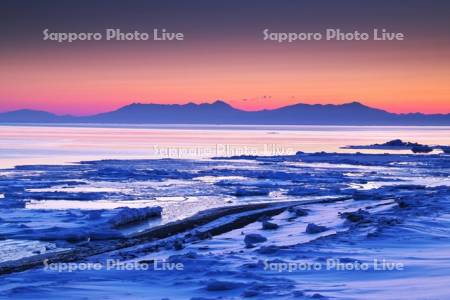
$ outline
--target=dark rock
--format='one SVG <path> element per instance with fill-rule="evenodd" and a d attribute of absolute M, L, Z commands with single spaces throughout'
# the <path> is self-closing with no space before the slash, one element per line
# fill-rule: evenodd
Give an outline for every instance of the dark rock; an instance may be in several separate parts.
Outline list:
<path fill-rule="evenodd" d="M 414 153 L 428 153 L 433 151 L 433 148 L 430 147 L 426 145 L 417 145 L 419 146 L 415 146 L 411 148 L 411 151 Z"/>
<path fill-rule="evenodd" d="M 311 234 L 315 234 L 323 232 L 327 230 L 328 230 L 328 228 L 324 226 L 317 225 L 313 223 L 309 223 L 306 228 L 306 233 Z"/>
<path fill-rule="evenodd" d="M 401 222 L 398 218 L 392 217 L 387 217 L 383 216 L 378 219 L 378 223 L 381 225 L 390 226 L 396 225 L 401 223 Z"/>
<path fill-rule="evenodd" d="M 278 228 L 279 226 L 280 225 L 267 221 L 263 221 L 262 224 L 262 229 L 265 230 L 274 230 Z"/>
<path fill-rule="evenodd" d="M 398 197 L 400 198 L 396 198 L 395 200 L 398 204 L 400 208 L 416 207 L 419 206 L 419 201 L 416 199 L 409 197 Z"/>
<path fill-rule="evenodd" d="M 369 222 L 370 220 L 370 215 L 367 211 L 360 209 L 358 211 L 352 212 L 348 212 L 340 213 L 340 216 L 351 222 Z"/>
<path fill-rule="evenodd" d="M 384 145 L 389 146 L 407 146 L 408 143 L 403 142 L 401 139 L 394 139 L 396 140 L 392 140 L 385 143 Z"/>
<path fill-rule="evenodd" d="M 303 291 L 296 290 L 298 291 L 293 291 L 292 293 L 294 298 L 298 298 L 306 296 L 305 295 Z"/>
<path fill-rule="evenodd" d="M 183 241 L 180 239 L 178 239 L 174 241 L 173 246 L 175 250 L 180 250 L 184 248 Z"/>
<path fill-rule="evenodd" d="M 258 234 L 247 234 L 244 239 L 244 241 L 247 247 L 250 248 L 255 244 L 257 243 L 261 243 L 267 241 L 267 238 L 264 237 Z"/>
<path fill-rule="evenodd" d="M 288 211 L 294 213 L 296 216 L 301 217 L 299 216 L 304 216 L 308 215 L 308 210 L 302 208 L 296 207 L 292 207 L 288 209 Z"/>

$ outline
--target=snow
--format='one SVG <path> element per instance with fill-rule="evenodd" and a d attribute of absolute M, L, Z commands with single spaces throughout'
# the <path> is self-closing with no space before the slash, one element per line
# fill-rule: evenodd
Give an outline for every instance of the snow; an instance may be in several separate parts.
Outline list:
<path fill-rule="evenodd" d="M 338 299 L 446 299 L 450 291 L 450 155 L 301 153 L 291 156 L 222 158 L 207 160 L 122 160 L 89 162 L 67 166 L 29 166 L 12 169 L 0 176 L 0 195 L 6 195 L 0 203 L 0 265 L 18 259 L 50 254 L 72 249 L 122 241 L 150 229 L 192 216 L 199 212 L 220 207 L 274 203 L 293 206 L 250 221 L 250 211 L 227 215 L 179 233 L 87 257 L 82 262 L 104 262 L 108 259 L 137 263 L 161 261 L 183 264 L 183 270 L 158 270 L 153 266 L 148 270 L 90 270 L 59 273 L 47 270 L 42 266 L 21 272 L 2 275 L 0 298 L 28 299 L 33 297 L 77 299 L 86 298 L 131 299 L 240 299 L 244 297 L 255 299 L 331 298 Z M 355 266 L 368 265 L 367 271 L 327 269 L 331 261 Z M 403 270 L 382 269 L 400 263 Z M 309 235 L 307 227 L 320 228 Z M 284 266 L 290 266 L 296 270 L 280 270 Z M 213 234 L 201 234 L 227 227 Z M 231 228 L 228 224 L 239 224 L 240 226 Z"/>
<path fill-rule="evenodd" d="M 13 260 L 38 254 L 42 254 L 52 252 L 58 249 L 57 248 L 56 245 L 52 243 L 37 241 L 30 241 L 14 239 L 0 240 L 0 263 L 7 260 Z"/>

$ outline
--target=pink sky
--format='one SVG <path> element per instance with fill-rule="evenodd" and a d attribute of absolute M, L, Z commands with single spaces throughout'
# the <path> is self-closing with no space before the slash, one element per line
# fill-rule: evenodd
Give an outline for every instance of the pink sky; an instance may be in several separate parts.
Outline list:
<path fill-rule="evenodd" d="M 45 49 L 37 52 L 17 51 L 0 57 L 0 77 L 0 112 L 25 108 L 44 110 L 60 114 L 84 115 L 112 110 L 132 102 L 153 103 L 164 103 L 211 102 L 222 99 L 238 108 L 253 110 L 278 107 L 298 103 L 340 103 L 359 101 L 367 105 L 399 113 L 413 112 L 436 113 L 450 113 L 450 61 L 447 47 L 412 47 L 407 52 L 397 44 L 374 47 L 369 43 L 356 45 L 351 43 L 334 45 L 333 52 L 325 44 L 308 44 L 304 47 L 281 47 L 276 44 L 259 44 L 243 43 L 237 45 L 219 44 L 167 49 L 130 46 L 110 49 L 70 47 Z"/>

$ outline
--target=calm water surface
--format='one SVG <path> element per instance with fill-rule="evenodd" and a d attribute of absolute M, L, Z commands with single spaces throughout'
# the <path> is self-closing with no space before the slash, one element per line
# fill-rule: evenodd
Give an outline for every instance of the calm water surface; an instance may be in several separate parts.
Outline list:
<path fill-rule="evenodd" d="M 138 126 L 71 126 L 63 126 L 0 126 L 0 168 L 8 168 L 16 165 L 35 164 L 58 164 L 100 159 L 159 158 L 204 158 L 216 156 L 228 156 L 245 154 L 252 155 L 275 155 L 292 154 L 298 151 L 312 152 L 321 151 L 356 152 L 339 148 L 346 145 L 361 145 L 379 143 L 398 138 L 408 141 L 430 144 L 450 145 L 450 127 L 380 127 L 358 126 L 266 126 L 162 125 Z M 374 150 L 358 150 L 362 152 L 378 152 Z"/>

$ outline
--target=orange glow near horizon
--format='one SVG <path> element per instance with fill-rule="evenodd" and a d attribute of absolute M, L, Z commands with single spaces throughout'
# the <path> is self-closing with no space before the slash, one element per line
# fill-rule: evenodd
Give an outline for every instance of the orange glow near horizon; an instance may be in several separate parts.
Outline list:
<path fill-rule="evenodd" d="M 1 57 L 0 111 L 6 111 L 26 108 L 43 110 L 61 114 L 86 115 L 113 110 L 133 102 L 171 104 L 212 102 L 221 99 L 237 108 L 248 110 L 270 109 L 298 103 L 338 104 L 359 101 L 366 105 L 398 113 L 418 112 L 429 113 L 450 113 L 450 61 L 447 47 L 419 48 L 412 44 L 408 45 L 391 44 L 374 47 L 368 43 L 363 45 L 326 45 L 308 44 L 304 47 L 288 47 L 275 44 L 243 44 L 238 47 L 223 45 L 207 45 L 177 49 L 120 48 L 112 50 L 68 48 L 35 54 L 13 53 Z"/>

